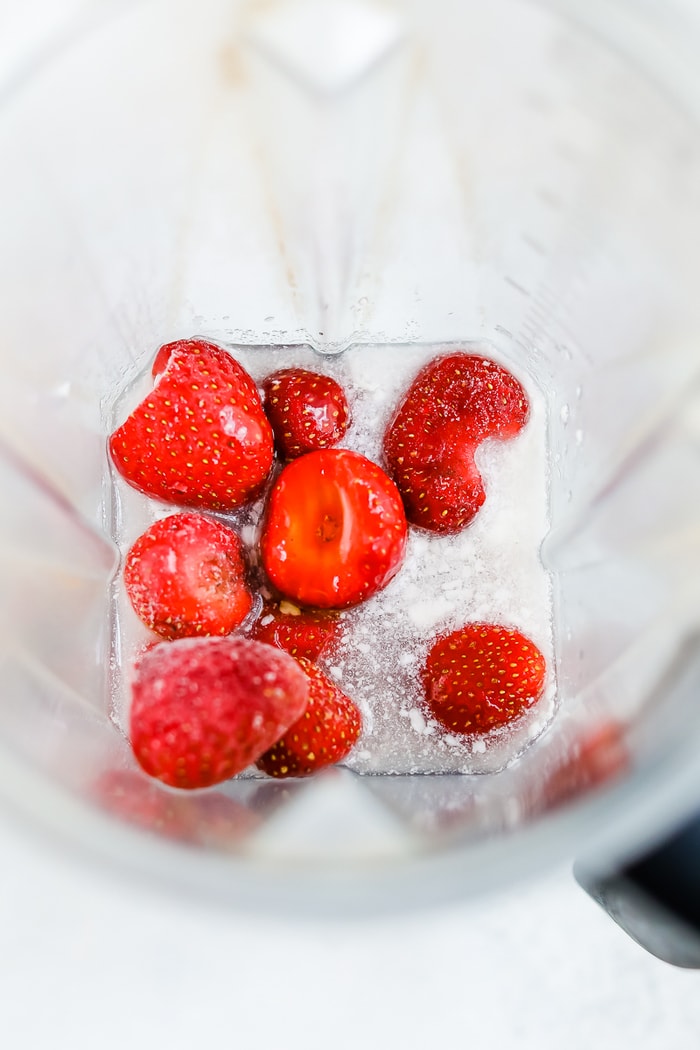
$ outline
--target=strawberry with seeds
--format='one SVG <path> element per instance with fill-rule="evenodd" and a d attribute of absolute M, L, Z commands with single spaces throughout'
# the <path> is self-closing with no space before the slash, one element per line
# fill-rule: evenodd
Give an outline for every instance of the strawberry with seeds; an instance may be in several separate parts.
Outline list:
<path fill-rule="evenodd" d="M 281 594 L 302 605 L 325 609 L 339 609 L 362 602 L 387 585 L 399 569 L 405 553 L 406 537 L 406 519 L 400 497 L 395 485 L 379 467 L 363 456 L 347 450 L 328 449 L 311 453 L 294 461 L 284 468 L 270 494 L 261 542 L 262 563 L 269 579 Z"/>
<path fill-rule="evenodd" d="M 485 490 L 474 457 L 478 445 L 487 438 L 509 439 L 515 436 L 527 422 L 529 411 L 527 395 L 517 379 L 496 362 L 481 356 L 460 352 L 439 357 L 423 368 L 414 381 L 385 433 L 384 455 L 404 501 L 409 522 L 434 532 L 456 533 L 468 525 L 484 502 Z"/>
<path fill-rule="evenodd" d="M 274 432 L 277 449 L 283 458 L 289 460 L 315 450 L 330 447 L 343 438 L 349 424 L 349 411 L 344 391 L 336 381 L 330 377 L 299 368 L 289 368 L 278 371 L 267 377 L 263 384 L 265 410 Z"/>
<path fill-rule="evenodd" d="M 483 734 L 516 720 L 541 697 L 544 689 L 546 666 L 544 656 L 532 642 L 517 630 L 494 624 L 472 623 L 437 640 L 430 650 L 423 672 L 423 684 L 430 713 L 450 731 L 470 736 Z"/>
<path fill-rule="evenodd" d="M 256 763 L 258 768 L 273 777 L 282 778 L 310 775 L 325 767 L 341 762 L 350 752 L 357 741 L 362 727 L 361 716 L 357 707 L 337 686 L 334 682 L 309 660 L 301 658 L 299 663 L 309 679 L 309 701 L 306 711 Z"/>
<path fill-rule="evenodd" d="M 203 789 L 233 777 L 259 758 L 304 714 L 309 698 L 309 679 L 295 660 L 278 649 L 241 637 L 220 638 L 210 637 L 176 641 L 155 647 L 138 662 L 132 687 L 130 738 L 135 757 L 146 772 L 174 788 Z"/>
<path fill-rule="evenodd" d="M 342 630 L 342 621 L 333 613 L 314 610 L 303 610 L 289 601 L 283 600 L 279 602 L 266 601 L 260 616 L 251 629 L 250 636 L 256 640 L 277 646 L 296 658 L 304 657 L 310 660 L 316 660 L 339 640 Z"/>
<path fill-rule="evenodd" d="M 168 639 L 200 635 L 226 635 L 239 626 L 251 610 L 252 598 L 246 582 L 246 571 L 241 542 L 234 531 L 216 520 L 194 513 L 181 513 L 156 521 L 131 547 L 126 557 L 124 576 L 126 590 L 134 610 L 147 627 Z"/>
<path fill-rule="evenodd" d="M 258 497 L 270 473 L 273 460 L 273 436 L 253 380 L 225 349 L 201 340 L 191 339 L 167 344 L 158 351 L 153 368 L 155 388 L 112 435 L 109 442 L 112 459 L 119 473 L 137 490 L 162 501 L 217 511 L 230 511 Z"/>

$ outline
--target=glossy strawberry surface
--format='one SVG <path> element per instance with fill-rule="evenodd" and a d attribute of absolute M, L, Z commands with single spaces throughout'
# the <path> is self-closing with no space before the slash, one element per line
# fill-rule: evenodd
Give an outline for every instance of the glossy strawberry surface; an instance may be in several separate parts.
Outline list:
<path fill-rule="evenodd" d="M 300 368 L 289 368 L 278 371 L 266 378 L 263 384 L 265 409 L 274 431 L 276 447 L 283 458 L 289 460 L 309 452 L 333 446 L 345 435 L 349 422 L 349 412 L 347 400 L 343 389 L 333 378 Z"/>
<path fill-rule="evenodd" d="M 111 436 L 108 446 L 117 471 L 135 488 L 156 499 L 185 506 L 228 512 L 258 497 L 271 470 L 274 452 L 272 431 L 253 380 L 225 349 L 200 340 L 184 340 L 162 346 L 153 364 L 155 387 Z"/>
<path fill-rule="evenodd" d="M 513 628 L 487 623 L 470 623 L 460 629 L 438 639 L 431 648 L 422 674 L 427 704 L 431 714 L 454 734 L 478 735 L 515 721 L 541 697 L 544 688 L 546 667 L 544 656 L 531 640 Z"/>
<path fill-rule="evenodd" d="M 282 594 L 301 605 L 326 609 L 340 609 L 366 600 L 389 583 L 402 564 L 406 542 L 406 521 L 402 503 L 395 485 L 378 466 L 359 454 L 345 450 L 330 449 L 311 453 L 292 462 L 281 473 L 270 494 L 261 542 L 262 562 L 268 577 Z"/>

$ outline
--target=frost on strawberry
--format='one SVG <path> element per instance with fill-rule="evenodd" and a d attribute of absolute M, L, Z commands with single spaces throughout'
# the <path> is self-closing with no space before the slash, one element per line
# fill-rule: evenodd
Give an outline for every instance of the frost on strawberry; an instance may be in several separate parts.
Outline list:
<path fill-rule="evenodd" d="M 391 473 L 401 493 L 409 522 L 427 530 L 444 533 L 457 533 L 472 521 L 485 499 L 483 483 L 475 461 L 475 453 L 480 443 L 487 438 L 511 439 L 524 427 L 529 415 L 529 403 L 523 387 L 513 375 L 495 362 L 482 356 L 460 352 L 438 357 L 421 370 L 409 389 L 384 436 L 384 455 Z"/>
<path fill-rule="evenodd" d="M 168 639 L 201 635 L 228 634 L 241 624 L 251 610 L 253 600 L 246 581 L 246 568 L 240 539 L 232 529 L 211 518 L 191 512 L 172 515 L 156 522 L 139 537 L 127 553 L 124 572 L 125 587 L 134 610 L 147 627 Z"/>
<path fill-rule="evenodd" d="M 116 469 L 135 489 L 164 502 L 218 511 L 230 511 L 258 497 L 271 471 L 274 451 L 272 431 L 253 380 L 225 349 L 194 338 L 167 344 L 158 351 L 153 368 L 155 383 L 153 390 L 110 437 L 109 448 Z"/>
<path fill-rule="evenodd" d="M 135 757 L 145 772 L 171 786 L 186 789 L 205 788 L 229 779 L 253 763 L 278 740 L 305 711 L 309 696 L 309 680 L 294 658 L 273 647 L 241 637 L 185 639 L 159 645 L 142 656 L 133 674 L 130 738 Z"/>

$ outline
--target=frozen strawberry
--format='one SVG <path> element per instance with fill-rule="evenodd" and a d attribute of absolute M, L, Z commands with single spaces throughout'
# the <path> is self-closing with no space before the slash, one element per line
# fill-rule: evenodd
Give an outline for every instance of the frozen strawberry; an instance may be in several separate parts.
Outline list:
<path fill-rule="evenodd" d="M 452 732 L 470 735 L 484 734 L 497 727 L 514 721 L 539 699 L 543 692 L 546 670 L 545 660 L 537 646 L 517 630 L 494 624 L 472 623 L 438 640 L 431 648 L 423 672 L 423 682 L 428 706 L 432 715 Z"/>
<path fill-rule="evenodd" d="M 143 656 L 135 669 L 130 720 L 130 738 L 135 757 L 146 772 L 171 786 L 187 789 L 205 788 L 230 778 L 258 759 L 303 713 L 308 702 L 309 679 L 292 657 L 278 649 L 241 637 L 186 639 L 158 646 Z"/>
<path fill-rule="evenodd" d="M 399 569 L 405 553 L 406 521 L 400 497 L 395 485 L 378 466 L 359 454 L 345 450 L 328 449 L 311 453 L 292 462 L 281 473 L 271 492 L 261 542 L 262 564 L 273 584 L 283 595 L 302 605 L 326 609 L 347 607 L 365 600 L 387 585 Z"/>
<path fill-rule="evenodd" d="M 300 658 L 299 663 L 308 677 L 310 685 L 308 706 L 304 713 L 256 763 L 259 768 L 271 776 L 280 778 L 310 775 L 327 766 L 340 762 L 349 754 L 361 732 L 361 716 L 357 707 L 321 670 L 308 660 Z"/>
<path fill-rule="evenodd" d="M 273 428 L 277 449 L 282 457 L 289 460 L 309 452 L 334 445 L 344 436 L 350 420 L 346 397 L 340 385 L 332 378 L 299 368 L 287 368 L 270 375 L 263 383 L 265 410 Z"/>
<path fill-rule="evenodd" d="M 250 636 L 259 641 L 276 646 L 298 658 L 302 657 L 312 660 L 316 660 L 339 640 L 342 630 L 342 621 L 333 613 L 314 610 L 304 610 L 290 602 L 284 600 L 280 602 L 265 602 L 260 616 L 251 629 Z"/>
<path fill-rule="evenodd" d="M 184 340 L 162 346 L 152 366 L 156 382 L 153 390 L 110 437 L 110 452 L 118 472 L 136 489 L 158 500 L 203 509 L 229 511 L 259 496 L 273 464 L 273 436 L 253 380 L 225 349 L 200 340 Z"/>
<path fill-rule="evenodd" d="M 146 530 L 133 545 L 126 556 L 124 579 L 127 593 L 136 612 L 146 626 L 167 639 L 200 635 L 228 634 L 241 624 L 251 610 L 252 598 L 246 582 L 246 569 L 240 540 L 234 531 L 216 520 L 194 513 L 181 513 L 157 521 Z"/>
<path fill-rule="evenodd" d="M 409 522 L 432 531 L 453 534 L 468 525 L 484 502 L 485 492 L 474 458 L 477 447 L 486 438 L 512 439 L 522 428 L 530 415 L 527 395 L 517 379 L 496 362 L 481 356 L 460 352 L 439 357 L 423 368 L 414 381 L 385 433 L 384 455 L 404 501 Z"/>

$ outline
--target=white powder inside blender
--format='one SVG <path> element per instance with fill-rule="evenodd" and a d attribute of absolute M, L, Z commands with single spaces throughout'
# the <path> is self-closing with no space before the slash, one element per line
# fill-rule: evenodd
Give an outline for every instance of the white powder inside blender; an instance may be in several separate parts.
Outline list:
<path fill-rule="evenodd" d="M 504 768 L 542 732 L 554 714 L 551 582 L 538 554 L 547 529 L 546 411 L 540 393 L 518 369 L 518 378 L 525 384 L 532 408 L 528 424 L 514 440 L 484 442 L 476 456 L 486 487 L 486 501 L 470 526 L 456 536 L 442 536 L 410 528 L 405 563 L 387 588 L 364 604 L 343 613 L 343 638 L 333 653 L 319 662 L 361 709 L 363 717 L 363 735 L 345 764 L 358 772 L 371 774 L 491 772 Z M 471 621 L 493 622 L 515 627 L 532 639 L 545 655 L 549 669 L 544 697 L 511 726 L 471 739 L 449 733 L 424 708 L 420 671 L 435 636 L 458 628 Z M 449 348 L 423 345 L 354 346 L 339 356 L 321 356 L 304 347 L 282 348 L 234 347 L 232 353 L 259 383 L 274 369 L 295 365 L 331 375 L 343 385 L 351 406 L 352 424 L 340 446 L 356 450 L 382 465 L 381 446 L 385 428 L 414 377 L 424 364 Z M 175 508 L 152 503 L 116 479 L 121 525 L 117 539 L 123 551 L 153 519 L 174 512 Z M 151 635 L 136 620 L 118 582 L 117 622 L 121 660 L 129 660 Z M 262 502 L 228 518 L 250 547 L 255 545 L 263 510 Z M 118 411 L 120 420 L 141 399 L 146 389 L 132 390 Z M 117 689 L 114 712 L 121 725 L 126 725 L 123 694 Z M 488 347 L 462 345 L 465 350 L 496 356 Z"/>

